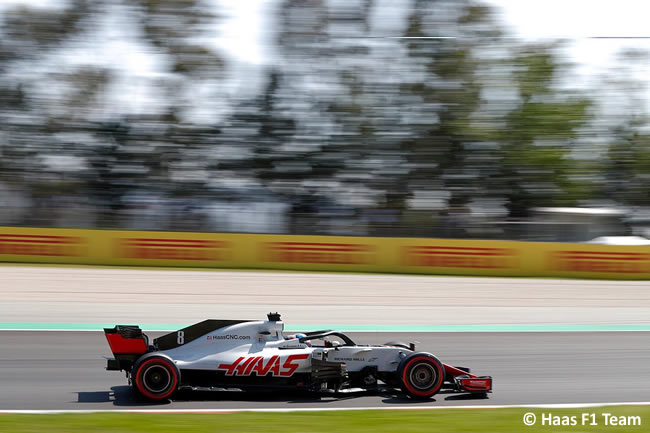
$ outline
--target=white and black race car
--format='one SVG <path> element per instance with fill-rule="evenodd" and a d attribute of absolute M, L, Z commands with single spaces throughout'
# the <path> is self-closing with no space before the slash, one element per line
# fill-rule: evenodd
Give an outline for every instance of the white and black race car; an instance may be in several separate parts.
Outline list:
<path fill-rule="evenodd" d="M 285 336 L 284 325 L 278 313 L 269 313 L 267 321 L 206 320 L 155 339 L 153 345 L 138 326 L 119 326 L 103 329 L 115 359 L 108 359 L 107 370 L 124 371 L 135 390 L 145 397 L 154 400 L 170 399 L 176 391 L 184 389 L 221 391 L 234 389 L 248 391 L 276 389 L 304 390 L 320 393 L 338 393 L 379 390 L 383 388 L 399 388 L 414 399 L 428 399 L 444 387 L 458 392 L 483 393 L 491 392 L 493 379 L 489 376 L 477 376 L 470 373 L 468 368 L 449 366 L 430 353 L 416 352 L 414 344 L 388 343 L 381 345 L 359 345 L 343 333 L 330 330 Z"/>

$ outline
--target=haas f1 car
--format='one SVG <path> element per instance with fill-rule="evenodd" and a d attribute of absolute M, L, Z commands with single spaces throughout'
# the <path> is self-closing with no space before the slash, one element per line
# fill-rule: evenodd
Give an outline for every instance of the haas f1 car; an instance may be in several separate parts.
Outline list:
<path fill-rule="evenodd" d="M 119 326 L 103 329 L 115 359 L 108 359 L 107 370 L 124 371 L 130 383 L 139 394 L 151 400 L 168 400 L 179 390 L 299 390 L 321 393 L 338 393 L 380 390 L 387 388 L 400 388 L 409 396 L 416 399 L 426 399 L 433 396 L 444 387 L 458 392 L 487 393 L 491 391 L 493 379 L 489 376 L 477 376 L 470 373 L 469 369 L 445 364 L 432 354 L 415 351 L 415 344 L 389 343 L 382 345 L 357 345 L 349 336 L 332 330 L 311 332 L 289 336 L 283 334 L 284 325 L 278 313 L 270 313 L 265 321 L 207 320 L 154 339 L 153 345 L 138 326 Z"/>

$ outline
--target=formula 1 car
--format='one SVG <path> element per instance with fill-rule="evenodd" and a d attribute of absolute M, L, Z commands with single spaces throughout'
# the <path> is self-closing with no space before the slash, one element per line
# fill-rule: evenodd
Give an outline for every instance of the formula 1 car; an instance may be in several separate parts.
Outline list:
<path fill-rule="evenodd" d="M 138 326 L 117 325 L 104 331 L 114 357 L 107 362 L 106 370 L 125 371 L 129 382 L 138 393 L 151 400 L 167 400 L 178 390 L 205 390 L 222 391 L 235 389 L 245 391 L 277 389 L 301 390 L 319 393 L 340 393 L 378 390 L 386 388 L 400 388 L 409 396 L 416 399 L 428 399 L 444 387 L 458 392 L 485 393 L 492 392 L 492 377 L 472 375 L 467 368 L 455 367 L 443 363 L 432 354 L 415 351 L 415 345 L 394 342 L 381 345 L 359 345 L 343 333 L 330 330 L 285 336 L 283 323 L 278 313 L 269 313 L 267 321 L 206 320 L 155 339 L 150 346 L 148 338 Z"/>

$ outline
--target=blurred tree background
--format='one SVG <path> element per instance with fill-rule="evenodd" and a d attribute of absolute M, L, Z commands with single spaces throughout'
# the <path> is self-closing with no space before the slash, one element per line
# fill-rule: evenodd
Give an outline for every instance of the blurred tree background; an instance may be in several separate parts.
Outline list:
<path fill-rule="evenodd" d="M 0 225 L 369 235 L 522 238 L 508 223 L 532 222 L 535 207 L 603 205 L 639 209 L 650 205 L 650 143 L 645 82 L 634 75 L 635 65 L 648 63 L 648 52 L 622 52 L 616 70 L 591 87 L 571 82 L 572 65 L 562 54 L 563 42 L 531 43 L 510 38 L 492 8 L 472 0 L 417 0 L 390 4 L 376 0 L 276 0 L 266 11 L 271 26 L 266 32 L 270 61 L 263 65 L 261 84 L 239 94 L 225 88 L 230 60 L 210 43 L 226 18 L 208 0 L 62 0 L 56 8 L 35 8 L 24 5 L 3 8 L 0 25 Z M 128 72 L 139 62 L 154 62 L 156 73 L 144 76 Z M 115 39 L 122 43 L 108 53 L 104 47 Z M 247 86 L 246 71 L 237 78 Z"/>

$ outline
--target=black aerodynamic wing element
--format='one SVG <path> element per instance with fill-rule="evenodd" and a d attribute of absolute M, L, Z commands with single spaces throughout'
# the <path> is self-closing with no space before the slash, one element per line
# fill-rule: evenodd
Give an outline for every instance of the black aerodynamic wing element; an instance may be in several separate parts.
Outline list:
<path fill-rule="evenodd" d="M 252 320 L 216 320 L 208 319 L 190 326 L 189 326 L 154 339 L 154 345 L 157 350 L 166 350 L 178 347 L 188 343 L 202 336 L 221 328 L 241 323 L 249 322 Z"/>
<path fill-rule="evenodd" d="M 303 332 L 304 334 L 308 336 L 324 334 L 325 333 L 331 332 L 334 330 L 330 329 L 326 329 L 328 330 L 319 330 L 315 331 Z"/>

